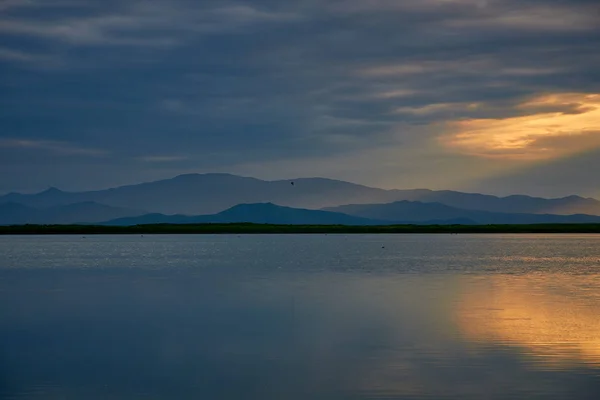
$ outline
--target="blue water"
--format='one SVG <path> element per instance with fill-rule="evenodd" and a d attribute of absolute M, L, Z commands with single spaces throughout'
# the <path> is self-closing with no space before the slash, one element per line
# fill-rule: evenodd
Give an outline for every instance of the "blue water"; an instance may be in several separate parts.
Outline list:
<path fill-rule="evenodd" d="M 600 236 L 580 235 L 146 235 L 142 236 L 0 236 L 0 399 L 522 399 L 600 399 Z"/>

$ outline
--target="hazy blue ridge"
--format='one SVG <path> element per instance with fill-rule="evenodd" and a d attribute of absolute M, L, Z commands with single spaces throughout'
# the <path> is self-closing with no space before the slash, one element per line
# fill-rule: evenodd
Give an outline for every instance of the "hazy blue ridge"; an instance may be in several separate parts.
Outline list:
<path fill-rule="evenodd" d="M 109 206 L 93 202 L 85 202 L 42 208 L 37 208 L 13 202 L 0 204 L 0 225 L 27 224 L 61 224 L 84 223 L 97 223 L 111 219 L 133 216 L 143 215 L 146 211 Z"/>
<path fill-rule="evenodd" d="M 462 209 L 493 212 L 528 214 L 549 214 L 566 215 L 579 214 L 600 215 L 600 202 L 594 199 L 571 196 L 555 199 L 548 199 L 519 195 L 500 197 L 475 193 L 465 193 L 447 190 L 435 191 L 425 189 L 385 190 L 327 178 L 305 178 L 270 181 L 227 174 L 212 174 L 181 174 L 173 178 L 102 190 L 82 192 L 68 192 L 52 188 L 36 194 L 11 193 L 0 197 L 0 204 L 15 203 L 40 209 L 90 202 L 123 209 L 143 210 L 147 213 L 194 215 L 213 215 L 240 204 L 272 203 L 289 207 L 315 210 L 349 204 L 376 204 L 391 203 L 403 200 L 442 204 Z M 126 217 L 131 215 L 116 215 L 115 217 Z"/>
<path fill-rule="evenodd" d="M 355 204 L 326 208 L 327 211 L 339 212 L 364 218 L 371 218 L 385 220 L 415 222 L 430 220 L 447 220 L 463 218 L 471 220 L 478 224 L 527 224 L 550 223 L 600 223 L 600 216 L 580 214 L 566 215 L 511 213 L 505 213 L 471 210 L 457 208 L 438 203 L 427 203 L 412 201 L 399 201 L 385 204 Z"/>
<path fill-rule="evenodd" d="M 132 225 L 166 223 L 178 224 L 185 223 L 191 224 L 196 223 L 239 223 L 243 222 L 265 224 L 318 225 L 373 225 L 390 224 L 392 222 L 352 216 L 341 213 L 327 211 L 302 209 L 280 206 L 270 203 L 259 203 L 255 204 L 240 204 L 219 213 L 208 215 L 189 216 L 181 215 L 148 214 L 137 217 L 116 219 L 103 223 L 107 225 Z"/>

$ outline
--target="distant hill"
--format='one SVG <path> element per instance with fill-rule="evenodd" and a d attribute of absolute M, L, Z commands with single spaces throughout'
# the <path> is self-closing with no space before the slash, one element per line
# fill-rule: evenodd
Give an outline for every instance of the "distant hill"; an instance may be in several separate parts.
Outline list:
<path fill-rule="evenodd" d="M 32 220 L 37 221 L 39 213 L 39 210 L 17 203 L 11 202 L 7 202 L 9 203 L 0 204 L 0 225 L 22 224 L 27 223 Z M 31 223 L 37 223 L 36 221 Z"/>
<path fill-rule="evenodd" d="M 600 223 L 600 216 L 580 215 L 565 216 L 561 215 L 539 214 L 496 213 L 483 211 L 464 210 L 437 203 L 427 203 L 404 201 L 385 204 L 350 205 L 318 210 L 300 209 L 276 205 L 272 203 L 241 204 L 216 214 L 195 216 L 154 214 L 148 214 L 131 218 L 121 218 L 104 222 L 105 225 L 134 225 L 153 224 L 244 223 L 302 225 L 380 225 L 403 224 L 432 225 L 436 224 L 443 225 L 460 224 L 465 225 L 488 224 L 528 224 L 551 223 Z"/>
<path fill-rule="evenodd" d="M 33 195 L 10 194 L 0 198 L 0 203 L 11 201 L 34 207 L 47 207 L 82 201 L 92 201 L 117 207 L 144 209 L 154 213 L 195 215 L 216 213 L 242 203 L 263 203 L 270 202 L 292 207 L 311 208 L 315 209 L 352 202 L 369 202 L 392 201 L 394 196 L 385 190 L 367 187 L 339 181 L 317 178 L 276 181 L 268 181 L 226 174 L 187 174 L 164 180 L 97 191 L 73 193 L 52 189 Z"/>
<path fill-rule="evenodd" d="M 354 204 L 327 208 L 323 210 L 343 213 L 354 216 L 381 220 L 415 222 L 430 220 L 446 220 L 467 219 L 477 224 L 527 224 L 550 223 L 600 223 L 600 216 L 579 214 L 567 215 L 512 213 L 502 213 L 462 209 L 438 203 L 428 203 L 409 201 L 400 201 L 384 204 Z"/>
<path fill-rule="evenodd" d="M 334 212 L 293 208 L 276 205 L 272 203 L 258 203 L 256 204 L 240 204 L 219 213 L 211 215 L 192 216 L 176 215 L 150 214 L 132 218 L 120 218 L 105 222 L 106 225 L 134 225 L 168 223 L 176 224 L 195 223 L 233 223 L 244 222 L 264 224 L 319 225 L 368 225 L 389 224 L 389 222 L 357 217 Z"/>
<path fill-rule="evenodd" d="M 0 197 L 0 204 L 7 203 L 16 203 L 36 208 L 46 208 L 59 205 L 66 205 L 86 201 L 85 196 L 81 196 L 77 193 L 65 192 L 53 187 L 36 194 L 22 194 L 13 192 Z"/>
<path fill-rule="evenodd" d="M 564 215 L 582 213 L 600 216 L 600 202 L 594 199 L 572 196 L 556 199 L 545 199 L 519 195 L 505 197 L 450 191 L 433 191 L 425 189 L 397 190 L 385 190 L 342 181 L 322 178 L 309 178 L 269 181 L 227 174 L 185 174 L 169 179 L 96 191 L 78 192 L 67 192 L 52 188 L 37 194 L 27 194 L 11 193 L 0 197 L 0 204 L 16 203 L 35 208 L 46 208 L 85 202 L 93 202 L 113 207 L 137 210 L 142 209 L 150 213 L 194 215 L 215 214 L 239 204 L 274 203 L 283 206 L 307 209 L 318 209 L 346 204 L 364 204 L 389 203 L 402 200 L 417 201 L 424 203 L 437 203 L 463 209 L 509 213 L 560 214 Z"/>
<path fill-rule="evenodd" d="M 194 223 L 194 216 L 188 216 L 179 214 L 169 215 L 158 213 L 151 213 L 139 216 L 127 217 L 123 217 L 99 222 L 102 225 L 128 226 L 133 225 L 162 224 L 181 224 Z"/>
<path fill-rule="evenodd" d="M 234 223 L 245 222 L 265 224 L 316 225 L 365 225 L 414 224 L 525 224 L 548 223 L 600 223 L 600 216 L 578 214 L 574 215 L 529 214 L 523 213 L 497 213 L 485 211 L 467 210 L 436 203 L 428 203 L 404 201 L 382 204 L 358 204 L 332 207 L 321 210 L 314 210 L 282 206 L 271 203 L 240 204 L 218 213 L 192 216 L 179 214 L 169 215 L 158 213 L 146 213 L 142 211 L 105 205 L 93 202 L 85 202 L 45 208 L 35 208 L 16 203 L 8 203 L 0 204 L 0 225 L 35 224 L 92 224 L 125 225 L 168 223 L 173 224 L 202 223 Z"/>
<path fill-rule="evenodd" d="M 45 208 L 36 208 L 16 203 L 8 203 L 0 204 L 0 225 L 33 224 L 61 224 L 84 223 L 96 223 L 125 216 L 132 216 L 144 214 L 143 211 L 108 206 L 92 202 L 85 202 L 58 206 Z"/>
<path fill-rule="evenodd" d="M 415 189 L 413 190 L 394 190 L 396 200 L 402 200 L 417 201 L 427 203 L 439 203 L 459 208 L 484 211 L 511 213 L 556 214 L 564 215 L 581 214 L 600 215 L 600 201 L 592 198 L 585 198 L 578 196 L 571 196 L 560 198 L 547 199 L 522 195 L 514 195 L 503 197 L 474 193 L 466 193 L 448 190 L 434 191 L 426 189 Z"/>

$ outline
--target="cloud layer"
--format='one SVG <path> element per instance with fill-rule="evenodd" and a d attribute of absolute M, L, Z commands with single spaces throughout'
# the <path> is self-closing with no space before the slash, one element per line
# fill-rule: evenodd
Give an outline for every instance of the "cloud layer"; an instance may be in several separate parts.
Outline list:
<path fill-rule="evenodd" d="M 246 1 L 68 1 L 14 0 L 2 2 L 0 62 L 0 143 L 42 143 L 37 146 L 0 146 L 1 168 L 0 191 L 36 190 L 50 184 L 75 189 L 153 179 L 190 171 L 230 171 L 269 178 L 320 175 L 391 187 L 418 187 L 473 189 L 503 193 L 512 190 L 509 185 L 491 184 L 493 178 L 528 170 L 538 164 L 580 157 L 581 152 L 600 147 L 597 131 L 600 105 L 599 6 L 592 0 L 503 0 L 313 1 L 286 2 L 267 0 Z M 72 149 L 100 149 L 103 157 L 56 151 L 57 143 Z M 568 188 L 557 180 L 555 189 L 528 187 L 534 194 L 561 194 Z M 579 194 L 594 194 L 584 179 L 568 178 L 580 181 Z M 26 181 L 13 178 L 14 174 L 29 177 Z M 90 181 L 86 176 L 104 178 Z"/>
<path fill-rule="evenodd" d="M 449 123 L 457 132 L 442 140 L 445 145 L 479 156 L 533 159 L 551 159 L 593 148 L 600 147 L 600 94 L 563 93 L 538 97 L 517 105 L 514 110 L 523 111 L 526 115 L 497 118 L 487 118 L 453 121 Z M 473 108 L 479 108 L 474 103 Z"/>

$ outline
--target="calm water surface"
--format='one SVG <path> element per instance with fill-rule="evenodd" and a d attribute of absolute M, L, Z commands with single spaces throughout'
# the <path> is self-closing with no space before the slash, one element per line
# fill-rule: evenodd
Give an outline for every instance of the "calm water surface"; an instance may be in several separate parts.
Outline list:
<path fill-rule="evenodd" d="M 146 236 L 0 236 L 0 399 L 488 399 L 600 399 L 600 235 L 258 235 L 242 236 L 230 235 Z"/>

